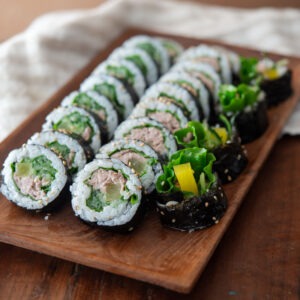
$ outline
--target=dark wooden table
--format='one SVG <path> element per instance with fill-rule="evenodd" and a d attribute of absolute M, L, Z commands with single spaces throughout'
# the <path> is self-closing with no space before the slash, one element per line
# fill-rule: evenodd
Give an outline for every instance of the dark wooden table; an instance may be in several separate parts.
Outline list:
<path fill-rule="evenodd" d="M 148 284 L 121 277 L 12 246 L 0 243 L 0 299 L 143 299 L 298 299 L 299 295 L 300 251 L 300 219 L 299 215 L 300 207 L 300 137 L 283 137 L 276 145 L 256 180 L 233 221 L 191 294 L 187 295 L 182 295 Z"/>

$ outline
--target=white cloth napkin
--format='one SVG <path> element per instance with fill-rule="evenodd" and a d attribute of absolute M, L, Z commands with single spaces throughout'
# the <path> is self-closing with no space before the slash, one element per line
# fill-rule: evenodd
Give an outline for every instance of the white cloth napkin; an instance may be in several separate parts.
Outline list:
<path fill-rule="evenodd" d="M 14 37 L 0 45 L 0 141 L 4 139 L 16 126 L 38 106 L 42 103 L 82 67 L 101 49 L 128 27 L 133 26 L 193 37 L 219 39 L 230 43 L 265 50 L 274 51 L 284 54 L 300 55 L 300 10 L 294 9 L 273 9 L 269 8 L 250 10 L 201 5 L 185 2 L 142 0 L 114 0 L 106 2 L 95 9 L 78 11 L 56 12 L 41 17 L 34 21 L 26 31 Z M 300 106 L 295 113 L 286 127 L 285 132 L 293 134 L 300 134 Z"/>

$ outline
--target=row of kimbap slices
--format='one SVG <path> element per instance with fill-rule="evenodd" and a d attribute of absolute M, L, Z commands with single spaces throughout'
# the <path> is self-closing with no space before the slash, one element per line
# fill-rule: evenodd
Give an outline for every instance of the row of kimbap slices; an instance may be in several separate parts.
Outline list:
<path fill-rule="evenodd" d="M 122 120 L 127 118 L 132 111 L 134 104 L 144 92 L 145 88 L 153 83 L 168 70 L 175 59 L 182 51 L 182 47 L 177 43 L 170 40 L 156 38 L 145 36 L 136 36 L 128 40 L 119 48 L 104 62 L 99 65 L 94 71 L 81 85 L 79 90 L 73 92 L 63 99 L 60 107 L 56 108 L 47 116 L 41 132 L 35 134 L 21 148 L 13 150 L 6 159 L 2 172 L 3 179 L 1 187 L 1 191 L 9 200 L 22 207 L 31 210 L 48 210 L 56 203 L 62 202 L 59 196 L 67 189 L 69 184 L 85 166 L 88 162 L 92 161 L 102 144 L 111 140 L 118 125 Z M 142 180 L 147 192 L 153 189 L 154 183 L 150 184 L 143 176 Z M 155 154 L 151 162 L 155 171 L 159 168 L 154 162 L 157 158 Z M 154 154 L 147 147 L 145 156 Z M 127 197 L 123 198 L 134 202 L 133 198 Z M 119 167 L 120 162 L 112 164 Z M 123 177 L 128 180 L 127 172 Z"/>

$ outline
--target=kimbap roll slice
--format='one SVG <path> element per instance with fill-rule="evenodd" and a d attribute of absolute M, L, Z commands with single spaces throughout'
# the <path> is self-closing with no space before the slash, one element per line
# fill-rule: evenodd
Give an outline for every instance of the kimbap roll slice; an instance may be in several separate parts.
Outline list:
<path fill-rule="evenodd" d="M 100 128 L 102 141 L 107 141 L 111 139 L 118 124 L 118 116 L 116 111 L 114 107 L 110 101 L 104 96 L 99 94 L 94 91 L 80 92 L 75 91 L 70 94 L 64 98 L 61 104 L 63 107 L 74 106 L 82 108 L 86 110 L 92 114 L 96 120 Z"/>
<path fill-rule="evenodd" d="M 144 101 L 139 103 L 134 109 L 130 117 L 131 118 L 135 118 L 148 117 L 157 121 L 164 125 L 172 134 L 179 129 L 185 127 L 188 122 L 188 120 L 185 116 L 181 108 L 169 101 L 165 101 L 157 99 L 149 99 L 149 102 Z"/>
<path fill-rule="evenodd" d="M 74 138 L 89 145 L 96 154 L 101 145 L 100 130 L 98 125 L 92 115 L 85 110 L 81 108 L 75 107 L 69 106 L 71 107 L 59 107 L 53 110 L 46 118 L 46 122 L 43 124 L 42 129 L 44 131 L 50 131 L 48 130 L 58 131 L 69 135 Z"/>
<path fill-rule="evenodd" d="M 51 150 L 40 145 L 32 145 L 24 144 L 21 148 L 11 151 L 5 161 L 2 172 L 3 180 L 2 179 L 1 192 L 6 198 L 17 205 L 28 210 L 48 210 L 62 204 L 61 194 L 62 195 L 66 186 L 68 177 L 66 172 L 66 168 L 60 158 Z"/>
<path fill-rule="evenodd" d="M 109 57 L 109 59 L 116 60 L 124 59 L 132 62 L 139 68 L 143 75 L 146 80 L 147 86 L 149 86 L 155 83 L 158 79 L 158 70 L 156 65 L 154 61 L 149 54 L 145 51 L 141 49 L 137 48 L 128 48 L 120 47 L 113 51 L 113 52 Z"/>
<path fill-rule="evenodd" d="M 175 152 L 177 148 L 175 140 L 173 136 L 161 123 L 146 117 L 143 118 L 129 119 L 121 123 L 118 127 L 115 132 L 115 139 L 121 139 L 125 138 L 142 141 L 147 144 L 155 150 L 161 159 L 164 160 L 168 159 L 169 156 Z"/>
<path fill-rule="evenodd" d="M 171 65 L 173 65 L 175 62 L 178 56 L 180 56 L 183 52 L 184 49 L 183 46 L 174 40 L 165 38 L 157 37 L 157 38 L 168 53 L 170 60 Z"/>
<path fill-rule="evenodd" d="M 227 205 L 227 198 L 222 188 L 218 183 L 217 177 L 213 172 L 212 167 L 215 160 L 214 155 L 203 148 L 192 148 L 179 150 L 172 155 L 168 164 L 163 166 L 164 172 L 157 180 L 156 187 L 159 196 L 157 202 L 157 208 L 162 224 L 173 229 L 184 231 L 192 231 L 206 228 L 218 223 L 226 211 Z"/>
<path fill-rule="evenodd" d="M 115 159 L 97 159 L 87 164 L 78 174 L 70 189 L 72 196 L 71 204 L 76 216 L 77 216 L 85 222 L 91 225 L 95 225 L 105 229 L 116 231 L 125 232 L 132 231 L 142 218 L 144 210 L 144 205 L 142 199 L 142 188 L 141 183 L 136 174 L 127 166 L 119 160 Z"/>
<path fill-rule="evenodd" d="M 141 98 L 141 102 L 149 102 L 152 98 L 161 99 L 165 101 L 170 101 L 181 108 L 185 115 L 189 120 L 200 120 L 199 112 L 195 100 L 192 95 L 183 88 L 174 84 L 166 82 L 159 82 L 155 84 L 146 91 L 145 95 Z"/>
<path fill-rule="evenodd" d="M 81 170 L 87 162 L 87 157 L 83 147 L 81 145 L 77 140 L 63 133 L 56 131 L 46 131 L 34 134 L 28 141 L 28 144 L 36 144 L 41 145 L 53 151 L 56 155 L 62 159 L 67 169 L 68 173 L 73 177 L 77 172 Z"/>
<path fill-rule="evenodd" d="M 219 123 L 209 127 L 208 124 L 204 122 L 189 122 L 185 128 L 177 131 L 174 135 L 179 145 L 184 148 L 194 148 L 192 147 L 204 148 L 210 151 L 215 155 L 216 159 L 213 165 L 213 170 L 217 173 L 219 178 L 223 184 L 233 181 L 241 174 L 248 164 L 247 154 L 245 149 L 240 143 L 240 139 L 235 129 L 226 117 L 222 115 Z"/>
<path fill-rule="evenodd" d="M 228 58 L 224 53 L 213 48 L 207 45 L 201 45 L 194 47 L 192 47 L 183 52 L 181 56 L 178 59 L 179 62 L 187 62 L 188 61 L 198 63 L 204 63 L 208 64 L 218 73 L 219 73 L 222 79 L 222 83 L 228 84 L 232 83 L 232 75 L 230 66 L 230 62 Z"/>
<path fill-rule="evenodd" d="M 240 137 L 243 144 L 251 142 L 261 136 L 266 130 L 268 126 L 268 119 L 266 105 L 264 95 L 257 86 L 249 86 L 245 84 L 241 84 L 236 87 L 232 85 L 224 85 L 221 87 L 219 95 L 220 99 L 220 110 L 229 118 L 234 122 Z"/>
<path fill-rule="evenodd" d="M 139 100 L 139 99 L 143 94 L 145 90 L 146 86 L 145 80 L 143 74 L 137 66 L 133 62 L 123 59 L 121 60 L 108 60 L 102 63 L 96 67 L 92 74 L 96 76 L 104 74 L 105 75 L 109 75 L 114 77 L 122 81 L 136 104 Z"/>
<path fill-rule="evenodd" d="M 120 120 L 126 119 L 130 114 L 134 106 L 134 104 L 131 95 L 130 95 L 122 82 L 112 76 L 106 75 L 99 75 L 97 76 L 90 76 L 81 84 L 80 89 L 81 92 L 85 92 L 93 90 L 101 95 L 105 96 L 112 103 L 118 114 Z"/>
<path fill-rule="evenodd" d="M 136 48 L 141 49 L 147 52 L 152 58 L 155 62 L 158 67 L 159 71 L 159 75 L 161 75 L 165 73 L 169 70 L 170 66 L 170 58 L 167 51 L 163 46 L 160 41 L 153 37 L 148 36 L 144 35 L 139 35 L 132 37 L 126 41 L 123 45 L 126 48 Z"/>
<path fill-rule="evenodd" d="M 143 194 L 150 194 L 155 188 L 155 184 L 157 180 L 158 176 L 162 175 L 162 168 L 160 163 L 158 157 L 157 153 L 149 146 L 143 142 L 136 140 L 125 139 L 121 139 L 109 143 L 100 148 L 99 153 L 95 158 L 100 158 L 106 155 L 111 158 L 119 159 L 125 164 L 132 169 L 132 170 L 139 178 L 141 182 L 143 189 Z"/>
<path fill-rule="evenodd" d="M 184 71 L 177 72 L 169 72 L 160 78 L 160 82 L 168 82 L 172 84 L 178 85 L 186 90 L 192 95 L 196 102 L 199 112 L 202 112 L 204 117 L 208 120 L 211 118 L 211 115 L 209 94 L 206 88 L 202 82 L 196 79 L 188 73 Z"/>

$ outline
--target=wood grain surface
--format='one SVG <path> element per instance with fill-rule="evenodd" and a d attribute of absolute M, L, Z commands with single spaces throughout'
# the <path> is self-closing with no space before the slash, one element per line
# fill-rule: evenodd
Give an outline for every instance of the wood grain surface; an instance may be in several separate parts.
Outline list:
<path fill-rule="evenodd" d="M 105 232 L 101 230 L 93 229 L 78 221 L 73 215 L 70 205 L 66 205 L 63 209 L 51 215 L 48 221 L 44 219 L 45 215 L 38 214 L 34 215 L 30 214 L 2 199 L 0 203 L 0 239 L 5 242 L 90 266 L 163 286 L 179 292 L 190 292 L 236 212 L 244 196 L 270 150 L 293 107 L 296 103 L 300 85 L 300 69 L 295 67 L 300 61 L 291 57 L 291 63 L 295 73 L 294 79 L 295 97 L 270 111 L 270 127 L 263 137 L 247 147 L 250 159 L 249 167 L 236 182 L 226 186 L 225 190 L 229 200 L 229 209 L 219 224 L 209 229 L 188 234 L 173 231 L 163 228 L 154 214 L 149 214 L 139 229 L 129 235 L 124 236 Z M 79 84 L 100 61 L 106 58 L 107 54 L 129 36 L 139 32 L 132 30 L 123 35 L 109 47 L 95 58 L 88 67 L 79 74 L 43 106 L 28 120 L 22 125 L 6 140 L 0 146 L 0 162 L 4 159 L 9 150 L 22 144 L 35 131 L 39 130 L 46 114 L 61 101 L 64 95 L 77 88 Z M 177 38 L 186 46 L 199 43 L 197 39 Z M 235 47 L 242 55 L 259 55 L 258 52 Z M 65 264 L 72 267 L 67 271 L 77 278 L 78 271 L 81 267 Z M 54 273 L 59 266 L 48 266 Z M 51 261 L 56 259 L 46 258 Z M 121 281 L 117 278 L 116 283 Z M 62 286 L 63 291 L 66 286 Z"/>

